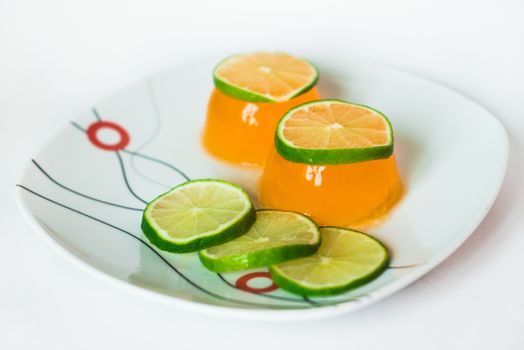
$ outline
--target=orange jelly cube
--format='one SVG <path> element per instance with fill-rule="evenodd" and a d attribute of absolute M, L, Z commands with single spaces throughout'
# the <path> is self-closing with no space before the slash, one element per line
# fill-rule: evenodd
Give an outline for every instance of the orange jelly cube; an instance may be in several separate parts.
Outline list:
<path fill-rule="evenodd" d="M 260 185 L 260 200 L 263 207 L 294 211 L 304 213 L 310 216 L 320 225 L 338 226 L 358 228 L 371 226 L 381 222 L 387 212 L 399 199 L 402 193 L 402 186 L 394 155 L 386 159 L 368 161 L 349 164 L 331 165 L 310 165 L 291 162 L 281 157 L 273 147 L 265 166 Z"/>
<path fill-rule="evenodd" d="M 237 99 L 224 94 L 218 90 L 214 89 L 209 100 L 207 118 L 203 135 L 203 143 L 206 150 L 212 155 L 220 159 L 230 162 L 245 165 L 263 165 L 272 146 L 276 126 L 280 118 L 291 108 L 305 102 L 320 99 L 318 89 L 314 88 L 288 101 L 271 103 L 261 102 L 250 102 Z"/>

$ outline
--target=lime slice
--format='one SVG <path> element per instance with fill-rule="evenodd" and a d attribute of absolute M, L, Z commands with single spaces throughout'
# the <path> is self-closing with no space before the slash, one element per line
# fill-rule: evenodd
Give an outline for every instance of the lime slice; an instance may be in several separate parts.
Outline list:
<path fill-rule="evenodd" d="M 199 256 L 204 266 L 215 272 L 223 272 L 241 270 L 270 265 L 284 261 L 311 255 L 319 248 L 321 239 L 320 232 L 316 224 L 308 217 L 298 213 L 274 210 L 258 210 L 256 222 L 246 234 L 225 244 L 208 248 L 199 252 Z"/>
<path fill-rule="evenodd" d="M 141 227 L 146 237 L 159 249 L 177 253 L 183 253 L 195 251 L 232 240 L 247 232 L 255 221 L 256 215 L 248 194 L 238 186 L 225 181 L 205 179 L 189 181 L 177 186 L 150 202 L 144 210 Z"/>
<path fill-rule="evenodd" d="M 254 102 L 282 102 L 287 101 L 311 89 L 316 83 L 318 79 L 318 73 L 314 66 L 306 61 L 285 53 L 258 52 L 256 53 L 235 55 L 220 62 L 213 72 L 214 81 L 216 88 L 226 95 L 242 100 Z"/>
<path fill-rule="evenodd" d="M 317 296 L 327 296 L 337 294 L 349 290 L 366 283 L 379 276 L 386 268 L 389 262 L 389 256 L 387 248 L 377 240 L 363 233 L 347 229 L 332 227 L 321 227 L 322 243 L 318 251 L 311 256 L 271 266 L 270 270 L 273 281 L 283 289 L 302 295 Z"/>
<path fill-rule="evenodd" d="M 345 164 L 378 159 L 388 158 L 393 152 L 393 132 L 389 120 L 380 112 L 369 107 L 338 100 L 319 100 L 300 105 L 288 111 L 280 121 L 277 127 L 275 142 L 277 150 L 282 157 L 292 162 L 321 165 L 332 164 Z"/>

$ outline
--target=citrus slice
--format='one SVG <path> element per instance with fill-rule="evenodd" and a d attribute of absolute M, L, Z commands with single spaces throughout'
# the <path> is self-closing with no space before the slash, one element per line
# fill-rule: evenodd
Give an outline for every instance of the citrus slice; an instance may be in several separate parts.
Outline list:
<path fill-rule="evenodd" d="M 311 255 L 319 248 L 321 239 L 320 232 L 316 224 L 308 217 L 298 213 L 275 210 L 258 210 L 256 222 L 246 234 L 225 244 L 208 248 L 199 252 L 200 259 L 204 266 L 215 272 L 223 272 L 241 270 L 270 265 L 284 261 Z"/>
<path fill-rule="evenodd" d="M 321 165 L 334 164 L 345 164 L 378 159 L 388 158 L 393 152 L 393 132 L 389 120 L 380 112 L 370 107 L 351 103 L 339 100 L 319 100 L 300 105 L 288 111 L 280 121 L 277 127 L 275 141 L 277 151 L 284 158 L 292 162 Z"/>
<path fill-rule="evenodd" d="M 205 179 L 189 181 L 177 186 L 150 202 L 144 210 L 141 227 L 146 237 L 159 249 L 177 253 L 183 253 L 195 251 L 226 242 L 236 238 L 247 232 L 255 221 L 256 215 L 248 194 L 238 186 L 225 181 Z"/>
<path fill-rule="evenodd" d="M 337 294 L 349 290 L 366 283 L 379 276 L 386 268 L 389 262 L 389 256 L 387 248 L 377 240 L 361 232 L 335 227 L 321 227 L 322 243 L 318 251 L 311 256 L 274 265 L 270 267 L 271 275 L 275 283 L 283 289 L 302 295 L 317 296 L 327 296 Z"/>
<path fill-rule="evenodd" d="M 249 54 L 242 54 L 229 57 L 218 64 L 213 73 L 214 82 L 217 89 L 225 94 L 238 99 L 254 102 L 282 102 L 287 101 L 311 89 L 316 83 L 318 79 L 318 73 L 314 66 L 306 61 L 285 53 L 258 52 Z"/>

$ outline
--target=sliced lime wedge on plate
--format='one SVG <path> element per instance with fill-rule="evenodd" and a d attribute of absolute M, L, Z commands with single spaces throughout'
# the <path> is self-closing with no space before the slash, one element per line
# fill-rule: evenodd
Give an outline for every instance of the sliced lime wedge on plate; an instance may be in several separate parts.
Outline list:
<path fill-rule="evenodd" d="M 320 232 L 317 226 L 311 219 L 304 215 L 292 212 L 275 210 L 257 210 L 257 221 L 246 234 L 225 244 L 208 248 L 199 252 L 199 256 L 204 266 L 215 272 L 223 272 L 248 269 L 258 267 L 266 266 L 288 260 L 299 258 L 313 254 L 320 245 L 321 239 Z"/>
<path fill-rule="evenodd" d="M 375 238 L 361 232 L 335 227 L 321 227 L 322 243 L 318 251 L 311 256 L 281 263 L 270 267 L 271 276 L 277 285 L 288 291 L 302 295 L 315 296 L 328 296 L 344 292 L 364 284 L 379 276 L 387 267 L 389 260 L 389 254 L 387 248 Z"/>
<path fill-rule="evenodd" d="M 159 196 L 148 204 L 144 211 L 141 227 L 146 237 L 159 249 L 177 253 L 183 253 L 195 251 L 226 242 L 236 238 L 247 232 L 255 221 L 256 215 L 248 194 L 238 186 L 225 181 L 205 179 L 188 181 Z"/>

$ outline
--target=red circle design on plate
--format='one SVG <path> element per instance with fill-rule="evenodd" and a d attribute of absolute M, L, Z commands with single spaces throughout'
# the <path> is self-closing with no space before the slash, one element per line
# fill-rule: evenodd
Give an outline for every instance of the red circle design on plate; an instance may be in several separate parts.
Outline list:
<path fill-rule="evenodd" d="M 278 287 L 273 281 L 269 273 L 267 272 L 254 272 L 245 275 L 239 278 L 235 283 L 236 287 L 242 290 L 250 292 L 259 293 L 267 293 L 278 289 Z M 272 284 L 266 287 L 260 288 L 254 288 L 249 286 L 248 283 L 252 278 L 266 278 L 270 280 Z"/>
<path fill-rule="evenodd" d="M 129 143 L 130 137 L 128 133 L 124 128 L 117 124 L 112 122 L 106 121 L 97 121 L 89 126 L 87 130 L 87 134 L 88 138 L 92 144 L 101 149 L 111 151 L 116 151 L 124 149 Z M 119 142 L 112 144 L 103 143 L 97 136 L 97 132 L 103 128 L 107 128 L 111 129 L 115 131 L 119 134 L 120 138 Z"/>

